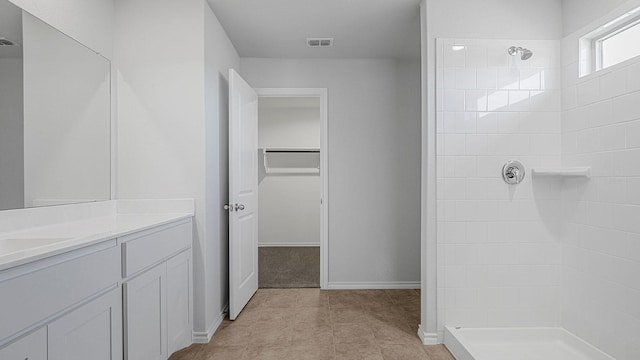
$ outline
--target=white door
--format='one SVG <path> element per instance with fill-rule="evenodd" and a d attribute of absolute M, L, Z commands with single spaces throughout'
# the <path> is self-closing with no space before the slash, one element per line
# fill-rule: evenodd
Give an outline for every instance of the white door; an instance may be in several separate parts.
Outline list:
<path fill-rule="evenodd" d="M 229 74 L 229 219 L 229 247 L 230 319 L 234 321 L 258 288 L 258 208 L 257 204 L 258 188 L 258 133 L 257 129 L 258 109 L 258 100 L 256 92 L 231 68 Z"/>

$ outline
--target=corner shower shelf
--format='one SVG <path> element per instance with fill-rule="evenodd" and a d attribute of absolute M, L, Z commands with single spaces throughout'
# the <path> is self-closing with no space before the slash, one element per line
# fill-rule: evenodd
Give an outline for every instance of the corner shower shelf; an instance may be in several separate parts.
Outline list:
<path fill-rule="evenodd" d="M 318 174 L 320 171 L 320 148 L 307 148 L 299 147 L 295 148 L 289 147 L 281 147 L 279 148 L 269 147 L 263 149 L 264 167 L 266 174 Z"/>
<path fill-rule="evenodd" d="M 591 177 L 591 167 L 567 167 L 565 168 L 536 168 L 532 169 L 532 175 L 535 177 L 546 177 L 569 178 L 585 178 L 587 179 Z"/>

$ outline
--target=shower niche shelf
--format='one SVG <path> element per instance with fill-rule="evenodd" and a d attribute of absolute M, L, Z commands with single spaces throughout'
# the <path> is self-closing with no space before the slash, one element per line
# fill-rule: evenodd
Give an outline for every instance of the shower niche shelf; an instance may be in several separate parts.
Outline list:
<path fill-rule="evenodd" d="M 565 167 L 563 168 L 536 168 L 532 169 L 532 175 L 535 177 L 541 177 L 564 178 L 583 178 L 587 179 L 591 177 L 591 167 Z"/>

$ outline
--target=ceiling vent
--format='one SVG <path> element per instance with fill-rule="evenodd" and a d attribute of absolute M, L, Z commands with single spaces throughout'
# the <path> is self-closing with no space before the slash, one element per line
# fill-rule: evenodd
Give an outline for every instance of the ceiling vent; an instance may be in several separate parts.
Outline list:
<path fill-rule="evenodd" d="M 0 37 L 0 46 L 19 46 L 18 44 L 14 42 L 3 37 Z"/>
<path fill-rule="evenodd" d="M 334 39 L 332 38 L 307 38 L 307 46 L 310 47 L 332 47 Z"/>

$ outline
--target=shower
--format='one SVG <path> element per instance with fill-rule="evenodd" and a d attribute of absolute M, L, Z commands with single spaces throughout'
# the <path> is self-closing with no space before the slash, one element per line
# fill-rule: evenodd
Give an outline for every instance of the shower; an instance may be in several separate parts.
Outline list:
<path fill-rule="evenodd" d="M 521 54 L 521 58 L 522 60 L 526 60 L 530 59 L 533 55 L 533 53 L 531 50 L 521 47 L 520 47 L 513 46 L 508 49 L 508 53 L 512 56 L 516 56 L 517 54 Z"/>

